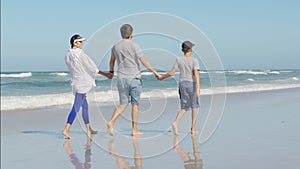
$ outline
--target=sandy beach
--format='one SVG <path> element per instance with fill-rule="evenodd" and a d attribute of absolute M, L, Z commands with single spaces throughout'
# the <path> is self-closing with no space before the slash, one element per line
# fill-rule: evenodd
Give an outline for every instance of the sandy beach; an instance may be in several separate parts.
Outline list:
<path fill-rule="evenodd" d="M 141 105 L 141 113 L 139 119 L 142 123 L 138 126 L 146 135 L 135 139 L 130 136 L 131 125 L 129 107 L 122 117 L 118 119 L 115 128 L 116 134 L 113 138 L 106 133 L 106 120 L 110 118 L 115 105 L 90 105 L 90 111 L 91 126 L 99 132 L 93 136 L 91 140 L 87 138 L 82 123 L 81 113 L 79 113 L 74 124 L 71 129 L 71 134 L 75 138 L 70 140 L 64 138 L 61 133 L 71 106 L 51 107 L 42 109 L 10 111 L 1 112 L 1 168 L 8 169 L 28 168 L 33 169 L 39 168 L 48 169 L 82 168 L 86 169 L 99 168 L 111 169 L 118 168 L 153 168 L 176 169 L 186 168 L 225 169 L 248 169 L 252 168 L 271 169 L 299 169 L 300 151 L 300 113 L 300 88 L 246 93 L 228 93 L 222 120 L 213 136 L 204 144 L 200 144 L 198 135 L 193 137 L 188 133 L 191 119 L 190 111 L 184 116 L 179 125 L 180 136 L 176 137 L 172 134 L 170 125 L 179 110 L 178 99 L 159 100 L 143 101 Z M 201 129 L 205 119 L 207 110 L 210 105 L 210 95 L 201 96 L 201 106 L 198 117 L 197 128 Z M 166 104 L 161 115 L 161 106 L 151 107 L 162 102 Z M 156 113 L 155 118 L 151 116 Z"/>

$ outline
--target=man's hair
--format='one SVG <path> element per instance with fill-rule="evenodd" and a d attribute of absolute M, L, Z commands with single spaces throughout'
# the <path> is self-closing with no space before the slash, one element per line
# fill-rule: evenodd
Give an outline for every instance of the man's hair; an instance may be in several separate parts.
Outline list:
<path fill-rule="evenodd" d="M 133 31 L 133 29 L 131 25 L 129 24 L 125 24 L 123 25 L 122 25 L 120 29 L 121 35 L 123 39 L 128 39 L 132 33 Z"/>

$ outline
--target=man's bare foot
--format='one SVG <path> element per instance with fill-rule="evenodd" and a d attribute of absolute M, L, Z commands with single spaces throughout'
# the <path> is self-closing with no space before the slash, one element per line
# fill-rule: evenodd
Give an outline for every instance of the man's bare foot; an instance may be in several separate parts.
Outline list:
<path fill-rule="evenodd" d="M 132 136 L 139 136 L 144 135 L 144 132 L 136 131 L 132 131 Z"/>
<path fill-rule="evenodd" d="M 110 122 L 108 122 L 107 125 L 107 131 L 109 135 L 114 136 L 113 128 L 113 124 Z"/>
<path fill-rule="evenodd" d="M 199 134 L 199 130 L 196 130 L 192 129 L 191 132 L 192 135 L 196 135 Z"/>
<path fill-rule="evenodd" d="M 69 139 L 73 138 L 72 137 L 68 131 L 64 131 L 63 130 L 62 135 L 68 138 Z"/>
<path fill-rule="evenodd" d="M 174 135 L 179 135 L 177 128 L 177 123 L 176 125 L 174 121 L 172 124 L 172 128 Z"/>

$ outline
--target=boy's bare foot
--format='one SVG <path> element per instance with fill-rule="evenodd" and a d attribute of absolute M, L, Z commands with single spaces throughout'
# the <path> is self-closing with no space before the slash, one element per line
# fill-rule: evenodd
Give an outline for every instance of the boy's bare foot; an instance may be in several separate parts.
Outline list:
<path fill-rule="evenodd" d="M 172 124 L 172 128 L 174 135 L 179 135 L 178 132 L 177 127 L 177 123 L 176 125 L 174 121 Z"/>
<path fill-rule="evenodd" d="M 199 134 L 199 130 L 196 130 L 192 129 L 191 132 L 192 136 L 193 135 Z"/>
<path fill-rule="evenodd" d="M 62 135 L 68 138 L 69 139 L 73 138 L 72 137 L 68 131 L 64 131 L 63 130 Z"/>
<path fill-rule="evenodd" d="M 108 122 L 107 125 L 107 132 L 110 134 L 108 135 L 114 136 L 113 127 L 112 123 L 110 122 Z"/>
<path fill-rule="evenodd" d="M 132 131 L 132 136 L 139 136 L 144 135 L 144 132 L 136 131 Z"/>

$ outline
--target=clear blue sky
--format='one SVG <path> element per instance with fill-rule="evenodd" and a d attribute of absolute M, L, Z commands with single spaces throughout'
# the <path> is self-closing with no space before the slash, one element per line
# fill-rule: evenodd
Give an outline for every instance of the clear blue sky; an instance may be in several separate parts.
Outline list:
<path fill-rule="evenodd" d="M 221 59 L 225 69 L 300 69 L 300 2 L 297 0 L 255 0 L 249 1 L 242 0 L 210 1 L 192 0 L 188 1 L 170 0 L 133 0 L 129 1 L 115 0 L 103 1 L 51 0 L 47 1 L 35 0 L 1 0 L 1 71 L 54 71 L 67 70 L 64 61 L 64 56 L 69 47 L 69 39 L 72 34 L 79 33 L 86 37 L 92 36 L 97 30 L 112 21 L 130 14 L 145 12 L 162 12 L 181 17 L 192 23 L 205 33 L 212 42 L 217 50 Z"/>

